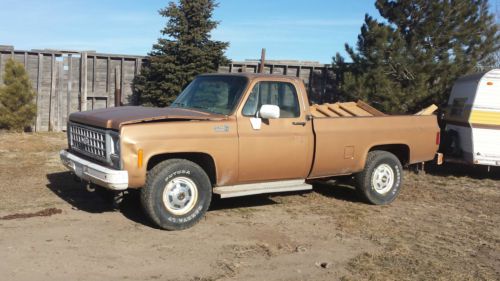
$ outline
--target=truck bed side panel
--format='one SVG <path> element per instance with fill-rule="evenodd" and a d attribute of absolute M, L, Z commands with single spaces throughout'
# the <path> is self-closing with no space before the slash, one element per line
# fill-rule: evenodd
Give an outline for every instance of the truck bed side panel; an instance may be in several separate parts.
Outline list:
<path fill-rule="evenodd" d="M 355 173 L 361 171 L 364 167 L 367 154 L 374 146 L 394 144 L 403 145 L 409 147 L 409 163 L 415 163 L 432 160 L 438 148 L 436 141 L 436 136 L 439 130 L 435 116 L 395 116 L 373 117 L 313 118 L 313 124 L 316 141 L 315 158 L 309 178 Z"/>

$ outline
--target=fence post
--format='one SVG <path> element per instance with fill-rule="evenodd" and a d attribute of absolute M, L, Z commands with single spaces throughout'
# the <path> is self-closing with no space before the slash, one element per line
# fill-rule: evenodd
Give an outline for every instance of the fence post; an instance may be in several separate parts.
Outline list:
<path fill-rule="evenodd" d="M 55 77 L 56 65 L 55 55 L 56 54 L 52 53 L 51 58 L 51 81 L 50 85 L 51 85 L 49 96 L 49 120 L 48 124 L 49 128 L 48 129 L 49 131 L 53 131 L 55 126 L 54 125 L 54 117 L 55 105 L 53 100 L 55 96 L 56 76 Z"/>
<path fill-rule="evenodd" d="M 115 69 L 115 93 L 114 97 L 115 107 L 117 107 L 121 106 L 121 86 L 122 80 L 121 73 L 118 68 L 117 66 Z"/>
<path fill-rule="evenodd" d="M 38 57 L 38 63 L 37 84 L 37 88 L 36 105 L 37 109 L 35 125 L 35 131 L 41 131 L 41 120 L 42 108 L 40 102 L 41 104 L 41 90 L 42 84 L 43 64 L 43 54 L 39 52 Z"/>
<path fill-rule="evenodd" d="M 72 59 L 72 54 L 69 54 L 68 57 L 68 73 L 67 92 L 67 108 L 66 121 L 68 121 L 70 113 L 71 113 L 71 107 L 72 103 L 71 96 L 72 90 L 73 76 L 72 63 L 73 57 Z"/>
<path fill-rule="evenodd" d="M 81 55 L 81 85 L 80 106 L 80 111 L 86 111 L 87 109 L 87 81 L 87 52 L 83 52 Z"/>

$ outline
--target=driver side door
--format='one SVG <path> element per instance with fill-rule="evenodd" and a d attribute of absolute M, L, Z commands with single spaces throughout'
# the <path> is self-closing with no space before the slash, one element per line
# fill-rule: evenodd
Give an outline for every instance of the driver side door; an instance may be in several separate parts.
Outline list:
<path fill-rule="evenodd" d="M 299 98 L 296 87 L 292 81 L 276 81 L 259 81 L 254 84 L 251 91 L 246 97 L 242 107 L 237 116 L 239 143 L 239 183 L 246 183 L 275 180 L 298 179 L 307 177 L 311 166 L 313 145 L 312 122 L 306 120 L 306 116 L 302 99 Z M 280 117 L 276 119 L 260 119 L 260 128 L 253 123 L 258 115 L 259 108 L 265 104 L 280 106 Z"/>

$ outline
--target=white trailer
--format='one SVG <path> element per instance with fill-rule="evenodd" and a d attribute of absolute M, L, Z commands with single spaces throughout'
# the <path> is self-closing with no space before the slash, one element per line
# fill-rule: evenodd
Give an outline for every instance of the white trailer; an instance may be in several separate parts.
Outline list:
<path fill-rule="evenodd" d="M 445 127 L 443 147 L 445 155 L 444 160 L 450 162 L 456 161 L 468 164 L 494 166 L 500 166 L 500 69 L 495 69 L 488 72 L 475 74 L 463 77 L 457 80 L 454 85 L 449 99 L 447 109 L 444 117 Z"/>

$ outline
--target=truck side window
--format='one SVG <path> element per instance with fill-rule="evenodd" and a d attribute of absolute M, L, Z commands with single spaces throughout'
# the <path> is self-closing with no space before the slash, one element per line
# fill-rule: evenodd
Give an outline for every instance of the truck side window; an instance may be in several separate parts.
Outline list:
<path fill-rule="evenodd" d="M 245 116 L 256 116 L 257 112 L 263 104 L 268 104 L 280 106 L 280 118 L 292 118 L 300 116 L 300 110 L 297 95 L 295 88 L 291 83 L 283 82 L 259 82 L 253 88 L 243 108 L 242 113 Z"/>

